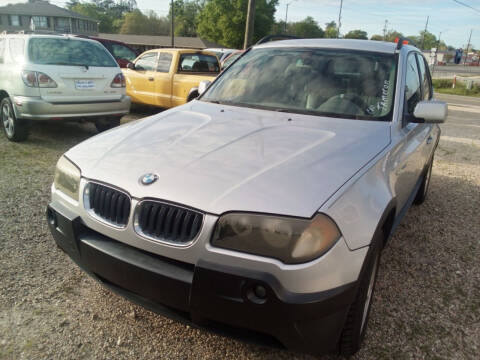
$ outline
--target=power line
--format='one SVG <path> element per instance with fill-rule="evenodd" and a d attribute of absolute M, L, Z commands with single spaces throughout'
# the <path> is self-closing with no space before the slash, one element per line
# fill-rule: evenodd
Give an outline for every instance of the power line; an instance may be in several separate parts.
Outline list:
<path fill-rule="evenodd" d="M 457 0 L 452 0 L 456 3 L 471 9 L 479 13 L 480 13 L 480 10 L 473 7 L 467 4 Z"/>

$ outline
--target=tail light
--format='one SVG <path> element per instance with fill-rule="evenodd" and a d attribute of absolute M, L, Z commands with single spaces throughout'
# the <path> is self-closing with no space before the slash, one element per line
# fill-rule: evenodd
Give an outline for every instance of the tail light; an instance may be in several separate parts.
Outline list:
<path fill-rule="evenodd" d="M 29 87 L 51 88 L 55 88 L 58 86 L 57 84 L 52 78 L 45 74 L 41 72 L 29 71 L 22 71 L 22 78 L 24 83 Z"/>
<path fill-rule="evenodd" d="M 126 82 L 123 73 L 118 73 L 114 78 L 111 84 L 111 87 L 114 88 L 122 88 L 126 87 Z"/>

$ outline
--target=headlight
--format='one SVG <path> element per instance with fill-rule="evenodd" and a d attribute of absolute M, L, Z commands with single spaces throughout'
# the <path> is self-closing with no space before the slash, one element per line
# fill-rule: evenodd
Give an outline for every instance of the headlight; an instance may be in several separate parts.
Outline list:
<path fill-rule="evenodd" d="M 54 183 L 55 188 L 61 191 L 73 199 L 78 201 L 79 195 L 79 187 L 81 174 L 79 169 L 71 162 L 66 158 L 62 156 L 57 163 L 55 172 Z"/>
<path fill-rule="evenodd" d="M 232 214 L 223 215 L 217 222 L 212 241 L 214 246 L 278 259 L 287 264 L 295 264 L 307 262 L 319 257 L 326 252 L 337 242 L 341 235 L 337 226 L 328 216 L 321 214 L 316 215 L 312 220 L 284 217 L 248 214 Z"/>

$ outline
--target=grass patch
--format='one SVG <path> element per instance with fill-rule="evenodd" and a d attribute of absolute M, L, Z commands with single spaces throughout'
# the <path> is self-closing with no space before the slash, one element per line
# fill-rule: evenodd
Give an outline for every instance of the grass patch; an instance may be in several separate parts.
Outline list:
<path fill-rule="evenodd" d="M 447 94 L 460 95 L 467 96 L 480 97 L 480 86 L 474 82 L 471 89 L 467 89 L 465 83 L 457 81 L 455 88 L 452 88 L 452 84 L 453 80 L 447 79 L 434 79 L 432 80 L 435 91 L 439 93 Z"/>

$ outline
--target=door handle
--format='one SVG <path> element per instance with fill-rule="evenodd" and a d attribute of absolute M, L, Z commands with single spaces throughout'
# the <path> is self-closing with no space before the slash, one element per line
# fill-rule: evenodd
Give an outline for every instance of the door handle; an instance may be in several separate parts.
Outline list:
<path fill-rule="evenodd" d="M 149 77 L 148 80 L 150 81 L 154 81 L 154 78 L 153 77 Z"/>
<path fill-rule="evenodd" d="M 429 144 L 433 141 L 433 137 L 430 135 L 427 139 L 426 143 Z"/>

